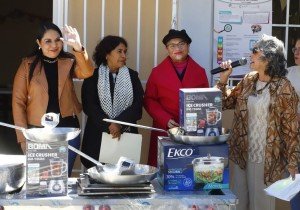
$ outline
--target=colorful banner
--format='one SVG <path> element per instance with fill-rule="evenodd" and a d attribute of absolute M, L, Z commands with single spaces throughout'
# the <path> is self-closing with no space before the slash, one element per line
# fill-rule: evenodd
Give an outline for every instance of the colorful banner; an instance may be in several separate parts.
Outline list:
<path fill-rule="evenodd" d="M 243 75 L 250 71 L 249 66 L 250 51 L 251 51 L 256 41 L 260 38 L 262 34 L 272 35 L 272 0 L 214 0 L 214 20 L 213 61 L 213 68 L 218 67 L 221 62 L 225 60 L 229 60 L 235 61 L 240 59 L 243 57 L 247 58 L 248 62 L 246 65 L 234 68 L 232 76 Z M 220 76 L 217 73 L 215 77 Z"/>

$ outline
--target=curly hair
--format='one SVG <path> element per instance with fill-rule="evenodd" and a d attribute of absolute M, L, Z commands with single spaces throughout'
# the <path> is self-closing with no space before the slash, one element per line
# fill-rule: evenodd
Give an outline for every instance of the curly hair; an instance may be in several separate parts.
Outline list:
<path fill-rule="evenodd" d="M 117 36 L 107 35 L 109 36 L 104 37 L 97 45 L 95 48 L 95 50 L 93 56 L 93 60 L 98 68 L 101 64 L 106 65 L 107 65 L 107 63 L 106 56 L 118 46 L 118 45 L 122 43 L 123 44 L 127 47 L 127 42 L 124 38 Z"/>
<path fill-rule="evenodd" d="M 262 55 L 263 54 L 261 58 L 262 60 L 266 60 L 268 63 L 266 67 L 265 74 L 270 76 L 272 78 L 276 76 L 281 77 L 286 75 L 287 74 L 286 63 L 287 63 L 286 59 L 284 46 L 283 42 L 275 37 L 266 35 L 267 34 L 263 34 L 262 37 L 255 45 L 258 49 L 262 51 Z"/>

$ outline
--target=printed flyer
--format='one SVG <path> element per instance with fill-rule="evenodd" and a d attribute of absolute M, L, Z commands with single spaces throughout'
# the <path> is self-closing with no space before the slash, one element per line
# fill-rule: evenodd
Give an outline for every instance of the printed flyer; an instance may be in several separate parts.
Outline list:
<path fill-rule="evenodd" d="M 247 64 L 242 66 L 236 67 L 231 76 L 242 76 L 249 72 L 249 63 L 250 53 L 254 45 L 263 34 L 272 35 L 272 0 L 214 0 L 214 16 L 213 63 L 213 68 L 218 67 L 221 62 L 226 60 L 237 61 L 244 57 L 248 60 Z M 214 76 L 219 78 L 219 73 Z"/>

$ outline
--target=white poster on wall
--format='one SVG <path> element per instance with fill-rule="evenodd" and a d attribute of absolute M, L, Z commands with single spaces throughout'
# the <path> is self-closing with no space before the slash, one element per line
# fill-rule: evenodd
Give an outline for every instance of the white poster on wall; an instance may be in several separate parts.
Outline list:
<path fill-rule="evenodd" d="M 256 41 L 260 38 L 262 34 L 272 35 L 272 0 L 214 0 L 214 26 L 213 49 L 213 66 L 214 68 L 218 67 L 221 62 L 225 60 L 229 60 L 235 61 L 245 57 L 248 61 L 246 65 L 236 67 L 233 72 L 232 76 L 241 76 L 249 72 L 249 63 L 250 53 Z M 213 76 L 218 77 L 219 73 Z"/>

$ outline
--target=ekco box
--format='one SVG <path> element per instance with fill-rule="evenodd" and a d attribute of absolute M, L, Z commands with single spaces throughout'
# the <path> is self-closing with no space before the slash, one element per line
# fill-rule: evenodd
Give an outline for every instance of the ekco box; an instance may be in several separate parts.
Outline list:
<path fill-rule="evenodd" d="M 217 136 L 221 135 L 222 127 L 222 94 L 220 90 L 216 88 L 184 88 L 179 90 L 179 118 L 180 126 L 184 128 L 187 132 L 186 134 L 190 136 Z"/>
<path fill-rule="evenodd" d="M 229 189 L 229 178 L 228 155 L 228 146 L 226 143 L 217 145 L 190 145 L 175 143 L 168 138 L 158 137 L 158 166 L 159 170 L 158 175 L 158 180 L 165 190 L 172 191 L 189 191 L 221 189 Z M 214 161 L 209 163 L 205 161 L 209 153 L 211 157 L 209 159 Z M 225 160 L 224 164 L 216 160 L 216 158 L 224 159 Z"/>
<path fill-rule="evenodd" d="M 26 163 L 27 168 L 26 189 L 26 197 L 37 197 L 60 196 L 67 195 L 68 164 L 68 143 L 67 141 L 47 143 L 38 143 L 27 140 Z"/>

